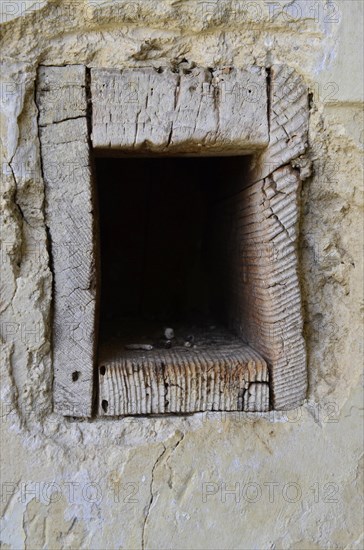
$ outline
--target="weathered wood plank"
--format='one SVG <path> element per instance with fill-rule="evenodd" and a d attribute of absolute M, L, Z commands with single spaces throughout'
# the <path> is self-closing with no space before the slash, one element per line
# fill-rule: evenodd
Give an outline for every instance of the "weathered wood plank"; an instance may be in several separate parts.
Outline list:
<path fill-rule="evenodd" d="M 80 65 L 70 65 L 65 67 L 49 66 L 41 66 L 38 71 L 37 92 L 37 102 L 39 110 L 39 118 L 38 122 L 39 126 L 43 126 L 62 121 L 86 116 L 87 106 L 85 91 L 86 81 L 86 70 L 84 66 Z"/>
<path fill-rule="evenodd" d="M 199 153 L 203 150 L 203 155 L 241 151 L 240 153 L 256 151 L 265 147 L 268 143 L 267 98 L 265 70 L 256 68 L 250 71 L 235 68 L 212 71 L 199 67 L 187 71 L 173 72 L 168 68 L 158 71 L 152 68 L 115 70 L 91 69 L 91 90 L 93 110 L 92 125 L 92 140 L 94 148 L 108 148 L 134 152 L 142 150 L 163 153 Z"/>
<path fill-rule="evenodd" d="M 39 110 L 39 128 L 43 166 L 43 174 L 46 190 L 46 222 L 49 229 L 52 269 L 54 278 L 53 349 L 54 383 L 54 402 L 55 410 L 65 415 L 80 416 L 91 416 L 95 349 L 96 344 L 95 321 L 96 288 L 94 231 L 93 226 L 93 202 L 92 179 L 88 130 L 86 115 L 85 66 L 66 67 L 42 67 L 39 72 L 37 92 L 37 102 Z"/>
<path fill-rule="evenodd" d="M 298 271 L 297 243 L 298 239 L 299 195 L 301 181 L 299 170 L 292 169 L 299 161 L 299 157 L 305 155 L 308 145 L 309 105 L 308 89 L 301 76 L 291 68 L 283 65 L 275 65 L 270 70 L 270 138 L 268 148 L 258 156 L 252 174 L 253 181 L 257 181 L 248 192 L 247 205 L 251 204 L 251 226 L 246 226 L 245 241 L 271 244 L 272 254 L 270 259 L 262 257 L 258 266 L 249 269 L 250 287 L 245 294 L 245 304 L 257 311 L 256 319 L 246 319 L 247 340 L 267 359 L 271 366 L 271 380 L 272 402 L 275 409 L 289 409 L 302 404 L 307 392 L 307 370 L 305 345 L 302 333 L 303 321 Z M 264 200 L 260 202 L 261 192 Z M 256 196 L 259 202 L 261 206 L 257 205 Z"/>
<path fill-rule="evenodd" d="M 103 361 L 99 369 L 99 413 L 103 416 L 114 416 L 147 414 L 188 413 L 208 411 L 269 411 L 269 375 L 267 365 L 259 354 L 247 346 L 240 345 L 238 349 L 229 351 L 226 346 L 218 349 L 196 351 L 188 353 L 184 350 L 164 350 L 144 355 L 139 352 L 123 353 L 119 358 Z"/>
<path fill-rule="evenodd" d="M 238 203 L 243 205 L 241 231 L 243 258 L 245 273 L 240 282 L 240 321 L 236 325 L 243 338 L 267 360 L 270 366 L 271 397 L 274 409 L 288 409 L 302 404 L 306 394 L 307 387 L 306 356 L 304 340 L 302 334 L 303 322 L 298 274 L 297 239 L 298 234 L 299 198 L 300 180 L 298 172 L 288 165 L 277 170 L 264 180 L 243 191 Z M 249 212 L 249 217 L 244 217 L 244 211 Z"/>

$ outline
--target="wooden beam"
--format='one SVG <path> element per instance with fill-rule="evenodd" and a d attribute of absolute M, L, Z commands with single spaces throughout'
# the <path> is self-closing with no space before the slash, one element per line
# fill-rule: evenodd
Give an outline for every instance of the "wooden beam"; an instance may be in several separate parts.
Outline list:
<path fill-rule="evenodd" d="M 266 75 L 264 69 L 248 70 L 233 68 L 212 71 L 199 67 L 186 71 L 174 72 L 167 68 L 159 70 L 153 68 L 131 69 L 91 69 L 92 121 L 92 140 L 94 148 L 119 149 L 135 153 L 139 151 L 156 152 L 160 154 L 191 153 L 215 154 L 220 153 L 227 154 L 239 150 L 240 154 L 260 150 L 268 145 L 268 131 Z"/>
<path fill-rule="evenodd" d="M 97 335 L 95 329 L 96 288 L 94 223 L 93 214 L 93 189 L 88 126 L 86 116 L 87 109 L 86 90 L 86 71 L 84 65 L 63 67 L 41 67 L 38 74 L 37 101 L 39 112 L 39 129 L 44 179 L 46 191 L 46 223 L 49 229 L 51 262 L 54 280 L 53 311 L 54 406 L 56 411 L 69 416 L 91 416 L 92 407 L 93 385 Z"/>

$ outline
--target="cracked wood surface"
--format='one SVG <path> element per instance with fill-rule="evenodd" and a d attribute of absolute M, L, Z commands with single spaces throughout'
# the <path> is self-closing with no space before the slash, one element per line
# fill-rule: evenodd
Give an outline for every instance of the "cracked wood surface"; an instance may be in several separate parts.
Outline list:
<path fill-rule="evenodd" d="M 137 353 L 127 352 L 114 359 L 103 361 L 99 371 L 99 414 L 106 416 L 175 413 L 188 413 L 210 411 L 269 411 L 269 376 L 266 362 L 253 350 L 236 339 L 235 345 L 222 344 L 216 348 L 204 348 L 196 350 L 177 349 L 173 350 L 157 350 L 153 353 Z"/>
<path fill-rule="evenodd" d="M 240 280 L 241 312 L 241 325 L 236 327 L 244 339 L 266 359 L 270 366 L 270 379 L 273 407 L 277 409 L 293 408 L 303 403 L 307 389 L 306 356 L 304 340 L 302 334 L 303 323 L 298 268 L 297 242 L 299 209 L 298 204 L 300 181 L 298 172 L 288 165 L 277 170 L 267 178 L 245 189 L 242 193 L 241 229 L 244 254 L 244 275 Z"/>
<path fill-rule="evenodd" d="M 284 65 L 274 65 L 270 70 L 269 111 L 269 146 L 256 158 L 255 167 L 252 172 L 253 181 L 261 180 L 279 168 L 290 163 L 305 153 L 308 145 L 309 101 L 308 88 L 299 74 L 293 69 Z"/>
<path fill-rule="evenodd" d="M 288 165 L 278 169 L 263 180 L 246 187 L 226 199 L 214 210 L 213 241 L 218 248 L 220 272 L 228 273 L 230 284 L 224 297 L 228 318 L 228 326 L 249 345 L 260 353 L 269 364 L 271 400 L 273 407 L 277 409 L 291 408 L 302 403 L 305 396 L 307 383 L 305 346 L 302 334 L 303 323 L 299 282 L 297 244 L 298 233 L 300 178 L 297 170 Z"/>
<path fill-rule="evenodd" d="M 54 405 L 57 412 L 72 416 L 90 416 L 92 404 L 95 346 L 95 309 L 96 305 L 95 254 L 93 222 L 92 180 L 88 128 L 86 114 L 87 107 L 86 94 L 86 69 L 82 66 L 63 67 L 40 67 L 37 92 L 37 103 L 39 111 L 39 129 L 46 195 L 46 222 L 49 228 L 51 257 L 54 280 L 53 347 L 54 385 Z"/>
<path fill-rule="evenodd" d="M 258 68 L 254 71 L 232 68 L 211 71 L 200 66 L 186 71 L 174 72 L 167 68 L 158 70 L 151 68 L 114 70 L 91 69 L 91 91 L 93 108 L 92 119 L 92 140 L 94 148 L 109 148 L 136 151 L 145 149 L 149 152 L 168 153 L 200 153 L 203 146 L 203 155 L 215 154 L 219 151 L 226 153 L 239 150 L 240 154 L 261 149 L 268 144 L 267 95 L 265 70 Z"/>
<path fill-rule="evenodd" d="M 290 409 L 302 404 L 307 393 L 307 371 L 305 342 L 302 335 L 303 320 L 298 270 L 298 225 L 299 221 L 301 180 L 299 170 L 294 168 L 306 152 L 308 144 L 309 102 L 308 89 L 301 76 L 293 69 L 284 65 L 274 65 L 270 70 L 269 111 L 269 146 L 256 158 L 252 176 L 253 181 L 258 180 L 245 193 L 246 212 L 245 219 L 244 239 L 249 249 L 254 244 L 260 251 L 251 266 L 247 266 L 249 284 L 245 285 L 244 310 L 255 310 L 254 316 L 243 315 L 246 341 L 261 353 L 270 365 L 272 404 L 275 409 Z"/>

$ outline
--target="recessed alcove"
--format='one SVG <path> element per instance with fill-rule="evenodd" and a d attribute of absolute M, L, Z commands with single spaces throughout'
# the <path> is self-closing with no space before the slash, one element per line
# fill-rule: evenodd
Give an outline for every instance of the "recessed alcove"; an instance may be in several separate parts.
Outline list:
<path fill-rule="evenodd" d="M 248 176 L 249 157 L 224 157 L 202 158 L 167 157 L 163 158 L 97 158 L 96 165 L 98 194 L 101 261 L 101 305 L 99 346 L 103 348 L 123 320 L 145 323 L 152 322 L 162 327 L 183 324 L 222 325 L 234 329 L 234 304 L 238 304 L 239 282 L 239 275 L 242 271 L 243 243 L 239 241 L 239 211 L 232 199 L 237 197 Z"/>
<path fill-rule="evenodd" d="M 244 214 L 242 189 L 248 185 L 250 156 L 193 157 L 154 157 L 96 158 L 100 243 L 100 317 L 98 362 L 101 385 L 101 413 L 113 413 L 184 412 L 208 408 L 216 410 L 248 410 L 249 392 L 245 392 L 243 383 L 236 393 L 236 399 L 229 395 L 226 401 L 226 390 L 222 383 L 221 395 L 206 383 L 206 395 L 192 406 L 169 397 L 173 383 L 164 372 L 163 380 L 169 391 L 163 390 L 163 399 L 153 404 L 146 387 L 143 397 L 119 400 L 119 392 L 110 407 L 110 389 L 102 385 L 106 375 L 110 376 L 129 364 L 142 372 L 144 363 L 155 372 L 170 368 L 188 371 L 200 363 L 215 371 L 217 387 L 228 370 L 247 369 L 248 362 L 258 370 L 256 381 L 261 383 L 263 406 L 268 407 L 268 371 L 264 360 L 244 343 L 241 333 L 242 314 L 241 309 L 244 264 L 246 260 L 241 228 Z M 173 337 L 169 339 L 164 334 L 166 328 L 173 328 Z M 185 374 L 181 371 L 177 377 L 184 380 Z"/>
<path fill-rule="evenodd" d="M 307 386 L 306 360 L 298 269 L 297 243 L 301 176 L 300 167 L 307 169 L 308 91 L 302 79 L 291 67 L 276 65 L 267 70 L 263 67 L 172 68 L 154 67 L 109 69 L 76 66 L 39 67 L 36 93 L 51 267 L 53 274 L 53 327 L 54 409 L 68 416 L 186 413 L 213 410 L 246 410 L 289 409 L 303 402 Z M 164 327 L 174 328 L 175 337 L 167 347 L 163 333 Z M 52 254 L 61 248 L 66 254 Z"/>

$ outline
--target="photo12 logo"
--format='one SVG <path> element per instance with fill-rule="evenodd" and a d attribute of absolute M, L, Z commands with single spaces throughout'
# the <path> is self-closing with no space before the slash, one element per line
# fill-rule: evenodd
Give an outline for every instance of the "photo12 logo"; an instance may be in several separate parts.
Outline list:
<path fill-rule="evenodd" d="M 31 500 L 45 504 L 57 502 L 65 498 L 69 504 L 82 502 L 99 505 L 104 499 L 112 499 L 113 502 L 127 504 L 131 505 L 139 503 L 138 492 L 139 494 L 139 482 L 128 481 L 124 482 L 112 483 L 104 489 L 100 483 L 91 481 L 86 482 L 70 481 L 27 481 L 16 483 L 17 482 L 6 481 L 1 484 L 1 502 L 5 504 L 15 497 L 20 503 L 26 503 Z"/>
<path fill-rule="evenodd" d="M 208 21 L 211 20 L 218 21 L 224 18 L 231 18 L 242 21 L 252 23 L 259 23 L 266 21 L 271 23 L 276 22 L 297 23 L 304 19 L 308 20 L 311 19 L 316 23 L 331 24 L 340 22 L 341 18 L 341 13 L 338 1 L 318 2 L 317 0 L 300 2 L 286 2 L 282 0 L 271 0 L 266 2 L 262 2 L 247 0 L 207 0 L 199 2 L 200 13 L 203 19 Z"/>
<path fill-rule="evenodd" d="M 252 504 L 265 500 L 270 503 L 275 503 L 279 501 L 290 503 L 296 503 L 309 499 L 316 503 L 322 502 L 327 503 L 335 503 L 339 502 L 338 494 L 339 492 L 339 487 L 336 483 L 332 482 L 323 483 L 315 482 L 308 487 L 296 482 L 267 481 L 263 482 L 249 481 L 244 483 L 238 482 L 216 482 L 210 481 L 202 483 L 202 502 L 205 503 L 211 498 L 217 498 L 223 503 L 232 502 L 239 503 L 244 501 Z"/>

